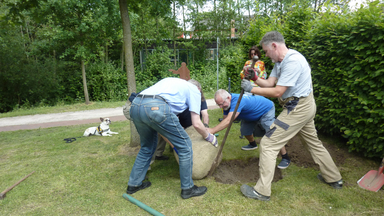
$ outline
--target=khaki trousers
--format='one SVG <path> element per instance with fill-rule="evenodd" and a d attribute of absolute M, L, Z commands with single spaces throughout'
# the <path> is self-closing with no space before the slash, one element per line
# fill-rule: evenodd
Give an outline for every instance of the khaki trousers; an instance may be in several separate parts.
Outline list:
<path fill-rule="evenodd" d="M 271 130 L 263 137 L 260 143 L 260 156 L 259 169 L 260 177 L 254 188 L 260 194 L 267 196 L 271 196 L 271 185 L 274 175 L 277 155 L 282 147 L 286 145 L 287 142 L 297 134 L 298 134 L 302 141 L 309 151 L 315 163 L 318 164 L 323 177 L 326 182 L 335 182 L 341 180 L 341 176 L 339 171 L 329 153 L 324 147 L 322 143 L 318 138 L 314 122 L 314 118 L 316 113 L 316 105 L 312 92 L 308 97 L 296 99 L 292 97 L 283 101 L 279 100 L 281 105 L 283 106 L 283 110 L 272 125 L 270 127 Z M 297 100 L 295 102 L 291 100 Z"/>

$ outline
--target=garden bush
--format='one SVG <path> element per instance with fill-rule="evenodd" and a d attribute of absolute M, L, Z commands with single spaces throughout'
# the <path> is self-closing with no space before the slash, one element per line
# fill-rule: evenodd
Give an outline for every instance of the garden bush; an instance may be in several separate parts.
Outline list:
<path fill-rule="evenodd" d="M 366 8 L 361 8 L 356 13 L 336 14 L 331 11 L 325 13 L 315 21 L 312 30 L 309 34 L 308 51 L 312 68 L 314 91 L 318 108 L 316 119 L 316 126 L 320 129 L 331 134 L 341 134 L 348 139 L 347 143 L 350 151 L 360 152 L 366 157 L 384 157 L 384 75 L 383 71 L 384 41 L 384 19 L 382 13 L 382 6 L 376 2 L 371 4 Z"/>
<path fill-rule="evenodd" d="M 220 57 L 221 55 L 220 61 L 223 66 L 225 69 L 226 73 L 226 77 L 231 79 L 230 80 L 231 92 L 240 92 L 241 90 L 241 84 L 240 73 L 243 67 L 244 67 L 244 62 L 248 60 L 248 50 L 249 48 L 245 50 L 241 45 L 236 45 L 234 46 L 229 46 L 225 48 L 220 51 Z"/>
<path fill-rule="evenodd" d="M 126 73 L 111 63 L 97 62 L 99 63 L 93 63 L 87 67 L 87 81 L 88 91 L 90 96 L 90 100 L 95 101 L 122 101 L 126 99 L 128 94 Z"/>

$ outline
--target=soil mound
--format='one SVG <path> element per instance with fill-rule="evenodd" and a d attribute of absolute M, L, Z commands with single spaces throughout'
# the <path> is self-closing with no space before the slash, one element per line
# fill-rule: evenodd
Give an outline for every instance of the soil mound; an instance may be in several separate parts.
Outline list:
<path fill-rule="evenodd" d="M 222 161 L 215 171 L 213 175 L 216 181 L 221 183 L 228 184 L 245 183 L 256 182 L 259 177 L 259 158 L 255 157 L 247 161 L 236 160 L 226 161 Z M 286 147 L 288 154 L 291 159 L 291 164 L 295 164 L 297 166 L 307 168 L 312 168 L 319 169 L 317 163 L 316 165 L 307 148 L 307 146 L 303 145 L 299 137 L 297 135 L 287 143 Z M 347 157 L 345 150 L 341 149 L 334 145 L 331 145 L 323 141 L 323 146 L 327 149 L 334 161 L 337 166 L 342 165 L 345 161 Z M 276 168 L 274 177 L 273 182 L 280 181 L 283 177 L 280 169 Z M 256 140 L 259 144 L 260 139 Z M 278 157 L 282 158 L 280 155 Z"/>

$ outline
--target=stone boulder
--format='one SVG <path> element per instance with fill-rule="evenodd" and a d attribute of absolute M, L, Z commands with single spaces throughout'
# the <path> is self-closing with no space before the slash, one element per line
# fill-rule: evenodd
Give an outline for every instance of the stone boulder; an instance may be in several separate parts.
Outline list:
<path fill-rule="evenodd" d="M 193 126 L 186 128 L 186 131 L 191 139 L 192 143 L 193 155 L 193 162 L 192 179 L 197 180 L 202 179 L 207 176 L 218 153 L 220 146 L 219 142 L 219 147 L 215 147 L 210 143 L 205 140 L 194 128 Z M 174 150 L 174 154 L 177 161 L 179 164 L 179 157 Z M 221 153 L 218 163 L 216 167 L 219 165 L 222 159 L 222 155 Z"/>

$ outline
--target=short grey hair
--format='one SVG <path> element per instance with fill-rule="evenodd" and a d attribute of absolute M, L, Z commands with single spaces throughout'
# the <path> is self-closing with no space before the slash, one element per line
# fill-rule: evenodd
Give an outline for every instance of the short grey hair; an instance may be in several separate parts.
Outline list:
<path fill-rule="evenodd" d="M 219 96 L 223 99 L 221 100 L 224 100 L 230 96 L 230 95 L 227 91 L 223 89 L 220 89 L 216 91 L 215 96 L 214 95 L 215 101 Z"/>
<path fill-rule="evenodd" d="M 189 80 L 188 81 L 188 82 L 198 87 L 199 90 L 202 90 L 201 85 L 197 80 L 191 79 Z"/>
<path fill-rule="evenodd" d="M 259 44 L 261 45 L 259 46 L 263 46 L 263 44 L 267 46 L 271 44 L 272 42 L 285 44 L 285 41 L 283 35 L 277 31 L 270 31 L 272 32 L 267 32 L 263 37 Z"/>
<path fill-rule="evenodd" d="M 205 101 L 205 99 L 201 84 L 196 80 L 192 79 L 188 80 L 188 82 L 196 86 L 197 86 L 201 93 L 201 101 Z"/>

